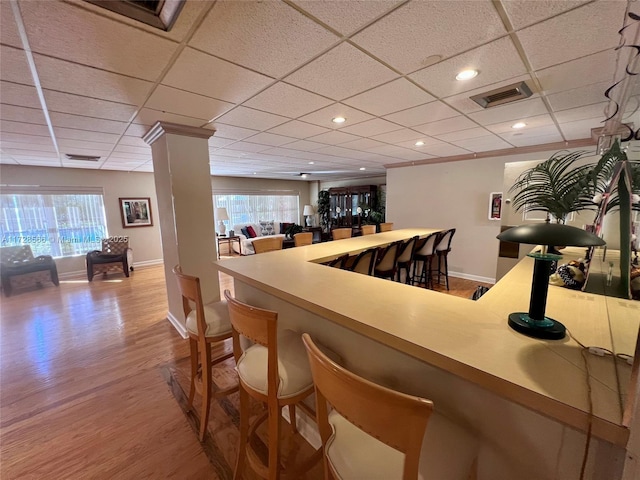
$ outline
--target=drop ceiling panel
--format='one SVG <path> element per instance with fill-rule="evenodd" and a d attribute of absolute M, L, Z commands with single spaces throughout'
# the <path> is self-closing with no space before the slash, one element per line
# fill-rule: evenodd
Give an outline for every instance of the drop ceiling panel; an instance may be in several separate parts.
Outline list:
<path fill-rule="evenodd" d="M 359 150 L 365 150 L 377 147 L 381 147 L 385 145 L 385 143 L 368 138 L 363 138 L 356 140 L 352 141 L 341 144 L 342 147 L 347 148 Z"/>
<path fill-rule="evenodd" d="M 492 134 L 486 128 L 476 127 L 470 129 L 447 133 L 445 134 L 435 136 L 442 141 L 456 143 L 457 141 L 473 139 L 490 135 Z"/>
<path fill-rule="evenodd" d="M 52 145 L 52 141 L 50 137 L 46 136 L 42 136 L 32 135 L 17 133 L 3 133 L 2 137 L 0 140 L 0 146 L 5 142 L 29 143 L 45 145 Z"/>
<path fill-rule="evenodd" d="M 216 121 L 213 125 L 213 127 L 216 131 L 214 136 L 221 137 L 227 139 L 237 140 L 241 140 L 256 134 L 259 131 L 252 129 L 239 127 L 231 125 L 220 123 Z"/>
<path fill-rule="evenodd" d="M 46 120 L 42 110 L 37 108 L 30 108 L 11 105 L 1 105 L 0 112 L 0 119 L 5 120 L 22 122 L 46 125 Z"/>
<path fill-rule="evenodd" d="M 386 119 L 404 126 L 410 127 L 457 116 L 459 113 L 440 101 L 436 101 L 428 104 L 416 107 L 392 114 L 383 117 Z"/>
<path fill-rule="evenodd" d="M 490 108 L 483 111 L 472 113 L 467 116 L 482 125 L 488 125 L 512 120 L 525 121 L 529 117 L 547 113 L 546 107 L 540 98 L 533 98 Z"/>
<path fill-rule="evenodd" d="M 234 103 L 241 102 L 263 89 L 273 81 L 271 78 L 187 47 L 180 55 L 161 83 L 177 88 Z"/>
<path fill-rule="evenodd" d="M 34 85 L 33 79 L 30 71 L 25 53 L 23 50 L 2 45 L 0 45 L 0 79 L 28 85 Z M 7 2 L 0 2 L 0 3 L 4 4 Z"/>
<path fill-rule="evenodd" d="M 504 122 L 488 125 L 486 129 L 494 133 L 498 133 L 498 134 L 510 132 L 518 132 L 525 133 L 529 131 L 533 128 L 554 125 L 553 120 L 550 115 L 545 114 L 536 116 L 528 117 L 524 123 L 526 123 L 525 127 L 521 129 L 513 129 L 513 121 Z"/>
<path fill-rule="evenodd" d="M 291 121 L 273 128 L 268 131 L 270 133 L 286 135 L 297 138 L 302 139 L 315 135 L 318 135 L 329 131 L 329 129 L 308 123 L 296 120 Z"/>
<path fill-rule="evenodd" d="M 332 131 L 323 134 L 311 137 L 307 139 L 315 142 L 320 142 L 325 144 L 329 144 L 336 145 L 342 143 L 359 139 L 360 137 L 354 135 L 339 131 Z"/>
<path fill-rule="evenodd" d="M 191 46 L 238 64 L 274 77 L 282 76 L 331 46 L 338 40 L 336 36 L 283 2 L 248 2 L 229 1 L 216 3 L 190 42 Z M 255 45 L 263 45 L 269 48 L 257 49 Z"/>
<path fill-rule="evenodd" d="M 268 149 L 271 146 L 267 145 L 261 144 L 244 141 L 240 141 L 231 144 L 224 148 L 224 151 L 232 150 L 236 150 L 247 154 L 251 154 L 260 152 Z M 221 149 L 215 151 L 217 154 Z"/>
<path fill-rule="evenodd" d="M 227 139 L 220 137 L 214 135 L 208 139 L 208 144 L 210 147 L 217 148 L 221 148 L 229 145 L 235 142 L 235 140 Z"/>
<path fill-rule="evenodd" d="M 44 136 L 49 136 L 49 130 L 46 125 L 25 123 L 6 120 L 0 120 L 0 132 L 9 132 L 26 134 Z M 0 105 L 0 113 L 2 109 L 4 107 Z"/>
<path fill-rule="evenodd" d="M 49 152 L 57 155 L 55 147 L 51 141 L 47 144 L 36 143 L 26 142 L 21 142 L 5 141 L 3 140 L 1 144 L 1 148 L 5 151 L 21 150 L 25 151 L 42 152 Z"/>
<path fill-rule="evenodd" d="M 174 42 L 104 17 L 92 12 L 61 2 L 48 2 L 45 9 L 40 2 L 21 2 L 20 6 L 31 48 L 35 52 L 106 70 L 152 81 L 156 80 L 179 45 Z M 68 25 L 79 25 L 83 28 L 69 28 Z M 103 40 L 109 38 L 108 43 Z"/>
<path fill-rule="evenodd" d="M 550 94 L 598 83 L 605 82 L 610 85 L 613 79 L 612 74 L 615 68 L 616 55 L 612 49 L 601 52 L 538 71 L 536 72 L 536 76 L 539 80 L 545 93 Z"/>
<path fill-rule="evenodd" d="M 517 32 L 517 36 L 525 49 L 528 58 L 533 68 L 537 70 L 601 51 L 614 48 L 618 45 L 619 37 L 617 30 L 623 25 L 626 2 L 620 1 L 594 2 Z"/>
<path fill-rule="evenodd" d="M 467 117 L 461 116 L 454 117 L 435 122 L 426 123 L 422 125 L 417 125 L 412 128 L 428 135 L 440 135 L 452 132 L 474 128 L 478 125 Z"/>
<path fill-rule="evenodd" d="M 274 113 L 292 118 L 296 118 L 314 111 L 333 103 L 331 100 L 291 85 L 286 84 L 282 82 L 278 82 L 244 103 L 244 105 L 260 110 Z"/>
<path fill-rule="evenodd" d="M 37 94 L 36 87 L 32 86 L 15 83 L 4 81 L 0 81 L 0 102 L 4 99 L 8 101 L 13 105 L 34 108 L 41 108 L 41 104 Z"/>
<path fill-rule="evenodd" d="M 286 149 L 293 149 L 303 151 L 312 151 L 326 146 L 326 144 L 312 141 L 308 140 L 299 140 L 297 141 L 291 142 L 286 145 Z"/>
<path fill-rule="evenodd" d="M 429 146 L 425 145 L 424 151 L 429 154 L 438 157 L 443 157 L 459 155 L 463 155 L 471 153 L 471 151 L 466 149 L 461 148 L 456 146 L 445 144 L 446 145 Z"/>
<path fill-rule="evenodd" d="M 100 162 L 82 161 L 78 161 L 68 160 L 62 159 L 62 167 L 73 168 L 98 169 L 101 167 Z"/>
<path fill-rule="evenodd" d="M 440 145 L 444 145 L 445 143 L 438 139 L 426 136 L 422 136 L 415 140 L 411 140 L 402 142 L 395 143 L 399 146 L 417 151 L 418 152 L 423 152 L 425 146 Z M 424 144 L 420 145 L 416 145 L 418 139 L 420 141 Z"/>
<path fill-rule="evenodd" d="M 528 145 L 532 142 L 542 143 L 559 142 L 564 140 L 558 129 L 553 123 L 549 125 L 534 127 L 527 127 L 521 130 L 511 130 L 500 133 L 499 136 L 510 143 L 517 146 Z M 542 137 L 546 137 L 544 141 L 538 140 Z"/>
<path fill-rule="evenodd" d="M 34 60 L 40 79 L 43 88 L 53 90 L 102 99 L 132 105 L 141 105 L 152 87 L 150 82 L 101 70 L 39 55 L 34 55 Z"/>
<path fill-rule="evenodd" d="M 139 146 L 132 146 L 119 144 L 115 149 L 114 152 L 127 154 L 131 153 L 139 155 L 151 156 L 152 155 L 150 146 L 145 147 Z"/>
<path fill-rule="evenodd" d="M 409 2 L 353 37 L 356 43 L 388 64 L 404 73 L 409 73 L 425 66 L 425 62 L 431 55 L 439 55 L 446 58 L 506 34 L 504 27 L 493 5 L 489 1 L 464 0 L 453 2 L 427 2 L 423 1 Z M 452 18 L 462 22 L 462 18 L 473 20 L 464 22 L 464 28 L 452 27 Z"/>
<path fill-rule="evenodd" d="M 0 4 L 0 43 L 17 47 L 22 47 L 20 37 L 10 2 L 6 1 L 2 1 Z"/>
<path fill-rule="evenodd" d="M 300 120 L 326 128 L 337 129 L 374 118 L 373 116 L 343 104 L 339 103 L 334 104 L 307 115 L 300 118 Z M 346 122 L 339 124 L 332 122 L 332 118 L 341 117 L 346 118 Z"/>
<path fill-rule="evenodd" d="M 365 136 L 372 136 L 390 132 L 402 128 L 401 126 L 383 119 L 375 118 L 374 119 L 359 123 L 355 125 L 345 127 L 340 131 L 356 135 Z"/>
<path fill-rule="evenodd" d="M 603 102 L 585 106 L 556 112 L 555 117 L 559 123 L 566 123 L 581 120 L 600 117 L 603 122 L 608 117 L 605 113 L 605 108 L 610 104 L 607 102 Z"/>
<path fill-rule="evenodd" d="M 342 102 L 378 116 L 384 115 L 427 103 L 436 99 L 434 97 L 404 78 L 400 78 L 391 82 L 345 100 Z"/>
<path fill-rule="evenodd" d="M 528 136 L 518 136 L 506 138 L 508 137 L 504 135 L 501 136 L 504 138 L 515 147 L 522 147 L 534 145 L 538 145 L 552 143 L 560 142 L 566 140 L 558 133 L 553 133 L 548 135 Z"/>
<path fill-rule="evenodd" d="M 380 135 L 376 135 L 370 138 L 375 140 L 387 143 L 396 143 L 417 139 L 423 136 L 422 133 L 406 128 L 401 128 L 401 129 Z"/>
<path fill-rule="evenodd" d="M 122 134 L 127 127 L 127 123 L 81 116 L 55 112 L 51 112 L 50 116 L 53 127 L 60 127 L 97 132 L 116 134 Z"/>
<path fill-rule="evenodd" d="M 513 146 L 496 135 L 489 135 L 471 139 L 459 140 L 452 143 L 460 147 L 473 152 L 479 152 L 511 148 Z"/>
<path fill-rule="evenodd" d="M 567 140 L 590 138 L 592 128 L 598 128 L 602 127 L 602 117 L 598 117 L 591 119 L 586 119 L 573 122 L 561 123 L 559 126 L 562 133 Z"/>
<path fill-rule="evenodd" d="M 125 145 L 132 146 L 141 147 L 145 148 L 150 147 L 142 138 L 138 137 L 126 136 L 122 136 L 117 144 L 121 145 Z"/>
<path fill-rule="evenodd" d="M 507 13 L 512 24 L 516 30 L 552 17 L 588 2 L 590 0 L 564 0 L 560 1 L 554 0 L 537 0 L 533 2 L 529 0 L 509 0 L 500 2 Z"/>
<path fill-rule="evenodd" d="M 262 132 L 250 138 L 247 141 L 251 142 L 269 146 L 278 146 L 298 141 L 296 138 L 264 132 Z"/>
<path fill-rule="evenodd" d="M 549 103 L 554 111 L 560 111 L 583 106 L 601 103 L 603 100 L 606 101 L 605 92 L 612 84 L 611 82 L 603 82 L 577 88 L 547 96 Z"/>
<path fill-rule="evenodd" d="M 210 120 L 219 116 L 232 108 L 234 104 L 177 89 L 163 85 L 159 85 L 145 104 L 146 107 L 186 116 Z"/>
<path fill-rule="evenodd" d="M 126 128 L 124 135 L 129 136 L 139 137 L 143 137 L 147 133 L 151 127 L 151 125 L 131 124 Z"/>
<path fill-rule="evenodd" d="M 258 130 L 267 130 L 290 120 L 289 118 L 264 112 L 246 107 L 240 106 L 223 115 L 216 120 L 230 125 Z"/>
<path fill-rule="evenodd" d="M 128 122 L 136 110 L 135 106 L 112 102 L 54 91 L 46 90 L 43 91 L 47 107 L 51 111 L 80 115 L 98 118 Z"/>
<path fill-rule="evenodd" d="M 342 43 L 325 54 L 285 78 L 287 82 L 336 100 L 340 100 L 357 94 L 393 79 L 399 76 L 388 68 L 373 59 L 356 48 L 346 43 Z"/>
<path fill-rule="evenodd" d="M 510 78 L 527 73 L 526 68 L 512 42 L 509 37 L 504 37 L 483 46 L 428 67 L 410 75 L 413 80 L 440 98 L 454 95 L 463 92 L 486 86 L 506 78 Z M 462 81 L 455 80 L 456 75 L 462 70 L 476 70 L 480 73 L 472 79 Z"/>
<path fill-rule="evenodd" d="M 138 113 L 134 119 L 133 122 L 137 124 L 148 125 L 153 125 L 159 121 L 167 122 L 191 126 L 200 127 L 208 121 L 207 119 L 190 117 L 156 110 L 148 108 L 143 108 Z"/>

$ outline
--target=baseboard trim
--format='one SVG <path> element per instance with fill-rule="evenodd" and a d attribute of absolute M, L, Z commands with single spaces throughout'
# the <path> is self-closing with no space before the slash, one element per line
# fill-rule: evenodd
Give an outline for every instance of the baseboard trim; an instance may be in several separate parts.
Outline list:
<path fill-rule="evenodd" d="M 174 316 L 171 312 L 167 312 L 167 319 L 174 327 L 182 337 L 182 338 L 187 339 L 188 337 L 188 333 L 184 324 Z"/>
<path fill-rule="evenodd" d="M 137 268 L 151 266 L 162 265 L 164 261 L 161 257 L 161 259 L 147 260 L 149 261 L 133 262 L 134 271 Z M 82 269 L 84 270 L 73 271 L 61 273 L 58 274 L 60 280 L 70 279 L 79 276 L 86 276 L 86 269 Z"/>
<path fill-rule="evenodd" d="M 458 272 L 449 271 L 449 276 L 485 283 L 494 284 L 496 283 L 496 279 L 494 278 L 475 275 Z"/>
<path fill-rule="evenodd" d="M 151 266 L 160 265 L 164 263 L 164 261 L 161 257 L 160 259 L 148 260 L 147 261 L 135 262 L 133 264 L 134 270 L 136 267 L 140 267 Z"/>

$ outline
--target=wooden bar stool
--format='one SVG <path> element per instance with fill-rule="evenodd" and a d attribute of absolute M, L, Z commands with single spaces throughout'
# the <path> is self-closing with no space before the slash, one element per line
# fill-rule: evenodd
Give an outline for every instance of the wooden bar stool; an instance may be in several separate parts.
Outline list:
<path fill-rule="evenodd" d="M 363 225 L 361 228 L 362 235 L 366 235 L 375 234 L 376 232 L 376 226 L 374 225 Z"/>
<path fill-rule="evenodd" d="M 232 333 L 226 301 L 218 301 L 203 305 L 199 277 L 190 276 L 183 273 L 180 266 L 176 265 L 173 270 L 183 301 L 183 307 L 189 339 L 191 367 L 191 377 L 187 411 L 191 410 L 195 392 L 197 388 L 197 379 L 201 380 L 202 406 L 201 410 L 199 436 L 201 442 L 204 438 L 209 418 L 211 399 L 231 394 L 239 389 L 237 383 L 226 389 L 218 389 L 212 379 L 212 367 L 232 357 L 233 353 L 227 353 L 212 359 L 212 344 L 219 344 L 232 337 Z"/>
<path fill-rule="evenodd" d="M 444 275 L 445 279 L 446 289 L 449 290 L 448 267 L 448 254 L 451 250 L 451 242 L 456 230 L 455 228 L 443 232 L 435 249 L 435 251 L 438 257 L 438 282 L 439 284 L 441 275 Z"/>
<path fill-rule="evenodd" d="M 293 479 L 299 478 L 319 460 L 322 454 L 321 448 L 295 466 L 282 469 L 280 450 L 280 428 L 282 408 L 288 405 L 292 432 L 296 434 L 296 404 L 314 420 L 316 414 L 301 401 L 314 392 L 313 382 L 304 346 L 300 334 L 291 330 L 277 331 L 277 312 L 266 310 L 248 305 L 233 298 L 228 289 L 224 293 L 228 306 L 233 336 L 233 345 L 240 385 L 240 439 L 234 479 L 241 479 L 246 461 L 259 476 L 273 480 L 286 476 Z M 268 421 L 268 461 L 266 465 L 259 457 L 251 445 L 251 439 L 255 437 L 257 429 L 264 421 Z M 249 396 L 267 405 L 267 411 L 250 424 L 249 414 Z M 245 337 L 254 344 L 243 351 L 240 342 L 240 336 Z"/>
<path fill-rule="evenodd" d="M 352 229 L 350 228 L 336 228 L 331 231 L 332 239 L 335 240 L 343 239 L 352 237 Z"/>
<path fill-rule="evenodd" d="M 385 232 L 394 230 L 393 229 L 393 223 L 381 223 L 379 228 L 380 232 Z"/>
<path fill-rule="evenodd" d="M 306 332 L 302 337 L 307 350 L 316 392 L 317 421 L 323 446 L 325 478 L 348 479 L 385 480 L 392 479 L 417 480 L 422 442 L 434 404 L 426 399 L 409 395 L 380 386 L 348 371 L 327 357 Z M 333 407 L 328 413 L 327 402 Z"/>
<path fill-rule="evenodd" d="M 419 240 L 419 236 L 414 236 L 402 245 L 397 261 L 397 281 L 401 283 L 401 274 L 403 270 L 406 272 L 405 281 L 406 285 L 411 283 L 411 270 L 414 260 L 417 242 Z"/>
<path fill-rule="evenodd" d="M 374 276 L 381 278 L 388 278 L 393 280 L 397 272 L 397 261 L 403 241 L 400 240 L 392 243 L 385 247 L 379 255 L 374 270 Z"/>
<path fill-rule="evenodd" d="M 424 239 L 417 249 L 414 258 L 414 269 L 412 279 L 412 285 L 424 283 L 425 288 L 433 287 L 432 282 L 432 276 L 433 260 L 436 255 L 435 248 L 438 243 L 441 233 L 442 232 L 434 232 Z M 418 262 L 422 262 L 422 268 L 419 275 L 417 274 Z"/>
<path fill-rule="evenodd" d="M 302 232 L 294 235 L 293 240 L 294 238 L 294 244 L 296 247 L 301 246 L 311 245 L 313 242 L 313 233 L 311 232 Z"/>
<path fill-rule="evenodd" d="M 283 246 L 283 237 L 270 236 L 266 236 L 260 238 L 253 241 L 252 245 L 256 254 L 265 253 L 273 251 L 282 250 Z"/>

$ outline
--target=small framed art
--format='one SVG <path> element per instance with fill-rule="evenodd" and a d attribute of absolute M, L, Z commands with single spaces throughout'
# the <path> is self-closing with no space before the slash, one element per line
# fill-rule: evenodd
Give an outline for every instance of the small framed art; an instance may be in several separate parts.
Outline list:
<path fill-rule="evenodd" d="M 123 228 L 153 226 L 153 222 L 151 209 L 150 198 L 148 197 L 134 197 L 132 198 L 119 198 Z"/>

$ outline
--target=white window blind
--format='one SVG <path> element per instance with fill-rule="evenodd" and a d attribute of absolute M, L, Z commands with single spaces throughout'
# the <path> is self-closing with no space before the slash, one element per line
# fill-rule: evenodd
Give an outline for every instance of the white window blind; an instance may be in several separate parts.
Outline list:
<path fill-rule="evenodd" d="M 243 193 L 225 194 L 219 193 L 214 195 L 214 205 L 216 208 L 225 207 L 229 217 L 229 225 L 231 228 L 234 224 L 253 223 L 257 223 L 262 220 L 266 221 L 285 222 L 298 222 L 300 217 L 299 212 L 299 196 L 297 192 L 284 192 L 275 194 L 271 192 L 266 194 L 254 193 Z"/>
<path fill-rule="evenodd" d="M 0 246 L 30 245 L 34 255 L 50 255 L 57 257 L 84 255 L 89 251 L 101 248 L 101 239 L 108 236 L 102 190 L 101 188 L 16 186 L 3 186 L 0 195 Z"/>

